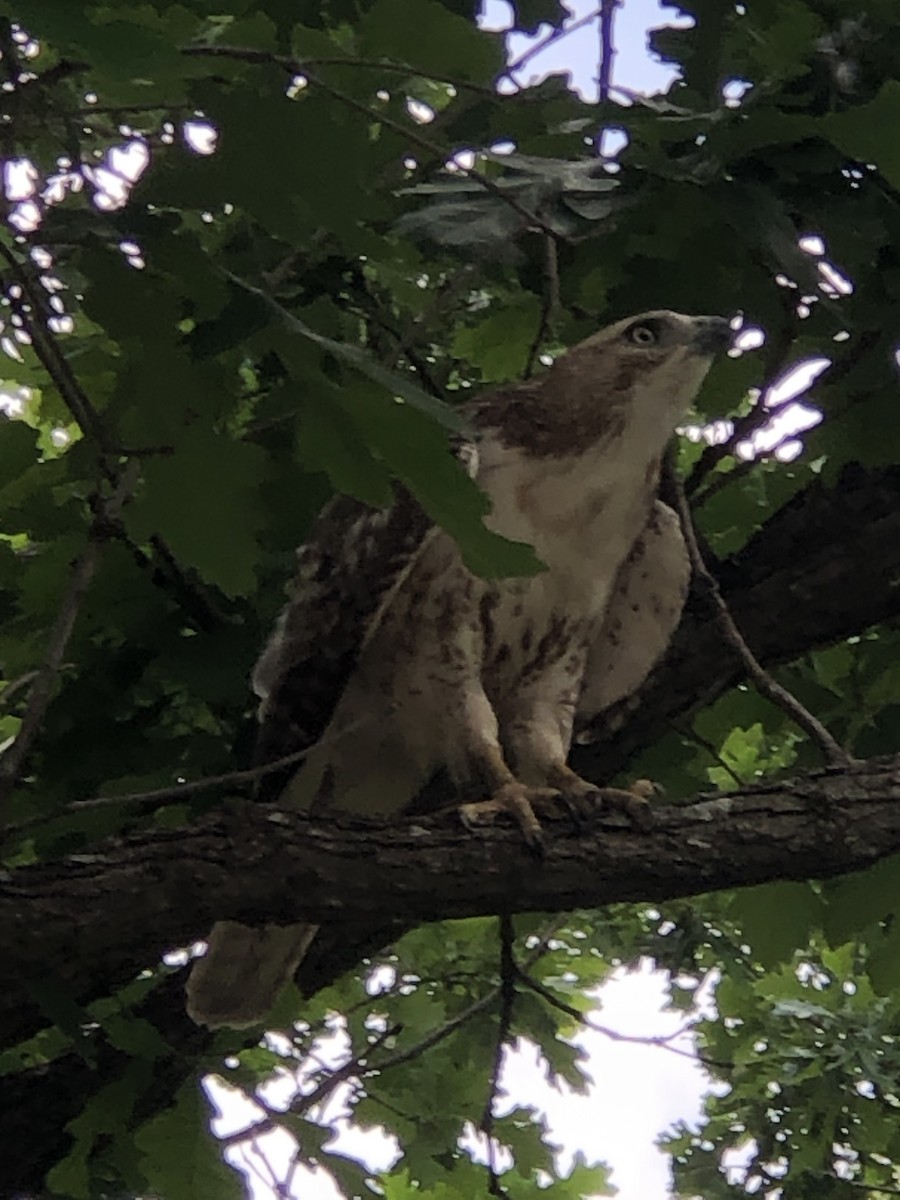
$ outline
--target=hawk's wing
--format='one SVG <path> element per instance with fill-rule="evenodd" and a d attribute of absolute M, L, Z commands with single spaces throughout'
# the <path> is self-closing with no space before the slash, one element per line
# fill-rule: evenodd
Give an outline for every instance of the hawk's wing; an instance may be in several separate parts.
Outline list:
<path fill-rule="evenodd" d="M 327 504 L 315 522 L 309 540 L 298 551 L 298 568 L 290 589 L 290 597 L 253 672 L 253 687 L 261 699 L 255 759 L 260 766 L 312 746 L 323 734 L 363 649 L 436 528 L 415 498 L 402 485 L 395 485 L 395 500 L 387 509 L 375 509 L 352 497 L 337 496 Z M 269 800 L 278 794 L 296 768 L 296 764 L 261 777 L 258 797 Z M 471 476 L 477 470 L 477 453 L 471 442 L 456 446 L 456 454 Z"/>

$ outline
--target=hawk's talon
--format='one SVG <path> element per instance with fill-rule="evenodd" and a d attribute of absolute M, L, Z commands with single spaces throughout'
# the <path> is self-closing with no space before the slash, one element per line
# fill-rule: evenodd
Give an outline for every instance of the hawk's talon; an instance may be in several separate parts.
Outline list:
<path fill-rule="evenodd" d="M 653 826 L 653 808 L 650 802 L 650 798 L 659 794 L 658 786 L 646 780 L 637 780 L 629 788 L 605 787 L 598 789 L 599 799 L 603 806 L 626 817 L 632 827 L 642 832 L 648 831 Z"/>
<path fill-rule="evenodd" d="M 652 824 L 652 807 L 650 801 L 661 794 L 659 786 L 646 779 L 635 780 L 628 788 L 599 786 L 581 778 L 565 764 L 555 766 L 551 780 L 558 786 L 561 803 L 577 828 L 582 828 L 599 811 L 607 810 L 621 813 L 626 816 L 632 826 L 639 830 L 648 830 Z"/>
<path fill-rule="evenodd" d="M 528 786 L 515 780 L 499 787 L 489 799 L 461 805 L 459 811 L 461 819 L 466 828 L 474 831 L 480 826 L 494 823 L 498 816 L 511 816 L 520 829 L 527 845 L 538 854 L 543 851 L 544 833 L 535 811 L 535 806 L 540 807 L 559 802 L 560 794 L 556 788 Z"/>

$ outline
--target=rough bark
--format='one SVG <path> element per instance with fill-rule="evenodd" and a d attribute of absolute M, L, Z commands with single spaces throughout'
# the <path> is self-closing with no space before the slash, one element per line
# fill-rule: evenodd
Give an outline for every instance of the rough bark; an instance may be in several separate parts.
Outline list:
<path fill-rule="evenodd" d="M 791 781 L 761 785 L 684 806 L 657 808 L 647 828 L 636 829 L 623 814 L 602 812 L 578 828 L 562 816 L 546 821 L 546 851 L 537 857 L 513 827 L 491 827 L 472 835 L 452 811 L 404 824 L 324 821 L 255 804 L 212 812 L 182 831 L 150 830 L 116 840 L 95 853 L 23 869 L 0 885 L 0 990 L 9 994 L 21 978 L 36 978 L 48 958 L 58 964 L 58 978 L 79 996 L 102 980 L 106 986 L 155 961 L 163 950 L 199 937 L 217 917 L 262 923 L 304 920 L 336 925 L 468 917 L 505 912 L 553 912 L 630 901 L 656 901 L 782 879 L 821 878 L 861 868 L 900 849 L 900 759 L 890 758 L 816 772 Z"/>

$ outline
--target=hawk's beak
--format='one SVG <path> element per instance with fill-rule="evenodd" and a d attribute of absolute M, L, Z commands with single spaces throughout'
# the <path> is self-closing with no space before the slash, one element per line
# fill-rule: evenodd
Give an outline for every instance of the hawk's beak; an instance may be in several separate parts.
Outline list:
<path fill-rule="evenodd" d="M 728 319 L 716 316 L 699 316 L 694 319 L 694 343 L 698 352 L 705 354 L 716 354 L 730 347 L 732 343 L 734 333 Z"/>

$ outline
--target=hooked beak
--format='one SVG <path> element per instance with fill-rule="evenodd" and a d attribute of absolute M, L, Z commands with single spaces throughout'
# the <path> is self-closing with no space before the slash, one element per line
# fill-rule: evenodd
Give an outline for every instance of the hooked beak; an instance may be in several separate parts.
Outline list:
<path fill-rule="evenodd" d="M 699 316 L 694 319 L 694 341 L 697 351 L 703 354 L 716 354 L 729 348 L 732 344 L 734 333 L 728 319 L 716 316 Z"/>

